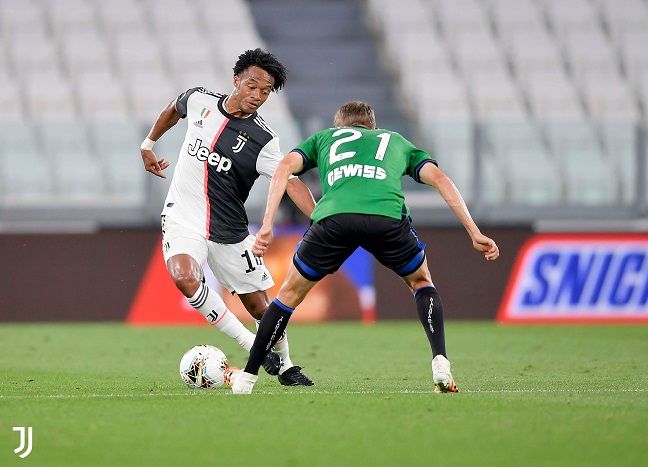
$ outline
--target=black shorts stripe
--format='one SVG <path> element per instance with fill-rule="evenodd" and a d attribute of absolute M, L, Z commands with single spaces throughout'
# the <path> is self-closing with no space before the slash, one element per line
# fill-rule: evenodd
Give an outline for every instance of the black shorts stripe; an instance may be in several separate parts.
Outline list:
<path fill-rule="evenodd" d="M 315 270 L 307 265 L 304 261 L 299 258 L 297 252 L 293 257 L 293 263 L 302 276 L 308 280 L 313 281 L 318 281 L 322 279 L 326 274 Z"/>

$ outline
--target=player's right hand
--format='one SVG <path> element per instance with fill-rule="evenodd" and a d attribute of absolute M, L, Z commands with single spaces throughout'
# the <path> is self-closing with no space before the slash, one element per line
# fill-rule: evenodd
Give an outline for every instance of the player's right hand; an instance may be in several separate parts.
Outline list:
<path fill-rule="evenodd" d="M 484 235 L 480 234 L 473 237 L 473 245 L 476 250 L 484 254 L 485 258 L 490 261 L 495 260 L 499 257 L 499 250 L 495 242 L 490 238 Z"/>
<path fill-rule="evenodd" d="M 166 175 L 162 171 L 170 165 L 169 161 L 168 161 L 163 158 L 158 160 L 155 154 L 152 150 L 141 149 L 141 154 L 145 168 L 149 172 L 159 177 L 167 179 Z"/>
<path fill-rule="evenodd" d="M 273 238 L 273 232 L 271 227 L 264 226 L 262 225 L 260 229 L 257 233 L 255 242 L 252 249 L 253 254 L 260 257 L 264 256 L 270 243 L 272 242 Z"/>

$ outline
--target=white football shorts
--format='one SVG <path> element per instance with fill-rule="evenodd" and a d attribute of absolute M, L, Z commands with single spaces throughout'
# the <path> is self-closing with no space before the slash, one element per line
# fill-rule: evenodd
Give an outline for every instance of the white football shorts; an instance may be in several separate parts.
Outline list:
<path fill-rule="evenodd" d="M 171 257 L 180 254 L 187 254 L 202 266 L 206 260 L 218 282 L 231 293 L 243 294 L 266 290 L 274 285 L 273 279 L 262 258 L 253 255 L 252 250 L 255 239 L 255 235 L 250 235 L 241 242 L 234 244 L 222 244 L 213 242 L 206 239 L 201 235 L 175 222 L 168 216 L 162 216 L 162 246 L 165 265 Z"/>

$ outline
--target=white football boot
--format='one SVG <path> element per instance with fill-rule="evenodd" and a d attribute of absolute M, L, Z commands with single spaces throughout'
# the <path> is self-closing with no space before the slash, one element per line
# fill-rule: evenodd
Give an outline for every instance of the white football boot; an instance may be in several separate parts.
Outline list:
<path fill-rule="evenodd" d="M 438 393 L 447 392 L 459 392 L 454 380 L 450 371 L 450 363 L 443 355 L 439 354 L 432 361 L 433 380 L 435 384 L 434 392 Z"/>
<path fill-rule="evenodd" d="M 246 372 L 235 367 L 232 367 L 227 370 L 225 379 L 232 388 L 232 392 L 235 394 L 251 394 L 254 386 L 258 379 L 258 375 L 253 375 Z"/>

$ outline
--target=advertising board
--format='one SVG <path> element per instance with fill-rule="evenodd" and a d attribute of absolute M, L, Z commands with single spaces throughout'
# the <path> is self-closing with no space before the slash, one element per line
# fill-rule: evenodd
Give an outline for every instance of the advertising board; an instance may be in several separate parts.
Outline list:
<path fill-rule="evenodd" d="M 565 323 L 569 322 L 608 323 L 648 323 L 648 234 L 544 234 L 532 237 L 520 250 L 498 313 L 498 321 L 509 323 Z"/>

